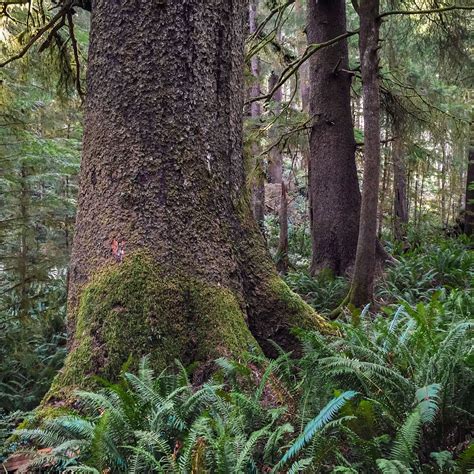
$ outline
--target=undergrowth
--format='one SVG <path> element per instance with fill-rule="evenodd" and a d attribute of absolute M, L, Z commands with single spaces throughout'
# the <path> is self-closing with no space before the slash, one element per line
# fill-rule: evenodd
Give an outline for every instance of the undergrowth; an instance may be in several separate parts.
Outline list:
<path fill-rule="evenodd" d="M 407 473 L 470 472 L 474 467 L 474 447 L 472 443 L 474 363 L 472 339 L 474 302 L 474 256 L 466 240 L 434 241 L 394 255 L 398 262 L 387 270 L 377 286 L 377 304 L 360 312 L 348 312 L 336 323 L 341 333 L 328 341 L 316 332 L 299 331 L 304 353 L 297 359 L 279 349 L 279 358 L 270 361 L 248 353 L 240 362 L 224 359 L 216 360 L 217 371 L 207 383 L 197 386 L 192 383 L 192 370 L 178 363 L 161 374 L 153 374 L 145 357 L 137 373 L 124 372 L 117 383 L 102 381 L 103 389 L 96 392 L 77 392 L 77 414 L 48 419 L 40 428 L 17 430 L 12 449 L 36 453 L 28 472 L 241 473 L 273 472 L 370 473 Z M 336 305 L 347 290 L 346 279 L 322 275 L 316 279 L 303 272 L 292 271 L 286 278 L 289 285 L 320 311 L 327 311 Z M 4 439 L 24 414 L 18 412 L 0 417 L 0 433 Z"/>

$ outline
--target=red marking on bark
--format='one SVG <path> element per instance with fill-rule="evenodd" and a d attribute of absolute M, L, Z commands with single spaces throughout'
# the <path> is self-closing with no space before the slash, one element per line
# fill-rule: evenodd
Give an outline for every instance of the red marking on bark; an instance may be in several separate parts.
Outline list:
<path fill-rule="evenodd" d="M 125 254 L 125 251 L 126 241 L 122 239 L 119 243 L 116 239 L 113 239 L 111 246 L 111 250 L 113 255 L 118 262 L 122 262 Z"/>

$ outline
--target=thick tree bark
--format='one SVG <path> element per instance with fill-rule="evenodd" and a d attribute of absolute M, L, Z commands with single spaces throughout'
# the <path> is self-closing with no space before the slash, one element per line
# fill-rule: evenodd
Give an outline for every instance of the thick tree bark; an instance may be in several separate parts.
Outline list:
<path fill-rule="evenodd" d="M 392 154 L 394 178 L 394 183 L 393 222 L 393 226 L 394 236 L 396 240 L 401 241 L 406 238 L 408 219 L 407 190 L 406 185 L 406 171 L 404 155 L 403 134 L 403 129 L 400 117 L 396 114 L 394 117 L 393 128 L 394 139 L 392 145 Z"/>
<path fill-rule="evenodd" d="M 473 236 L 474 234 L 474 145 L 471 145 L 469 149 L 468 157 L 467 180 L 466 184 L 465 205 L 464 232 L 466 235 Z"/>
<path fill-rule="evenodd" d="M 346 40 L 342 40 L 312 56 L 310 63 L 310 80 L 311 86 L 310 111 L 313 121 L 310 137 L 310 183 L 312 222 L 312 242 L 313 252 L 311 270 L 314 275 L 323 269 L 329 269 L 336 274 L 343 274 L 348 271 L 354 262 L 356 250 L 359 220 L 360 196 L 355 159 L 355 144 L 350 102 L 351 75 L 348 71 L 348 48 Z M 322 43 L 346 32 L 345 0 L 310 0 L 308 4 L 308 43 Z"/>
<path fill-rule="evenodd" d="M 364 166 L 362 200 L 358 242 L 356 258 L 349 300 L 354 305 L 359 307 L 371 301 L 373 297 L 373 289 L 376 265 L 377 225 L 377 213 L 380 166 L 380 104 L 378 74 L 379 6 L 379 0 L 363 0 L 359 6 L 360 26 L 359 41 L 363 90 L 364 134 Z"/>
<path fill-rule="evenodd" d="M 254 348 L 271 354 L 270 338 L 289 350 L 297 344 L 289 329 L 295 326 L 328 329 L 328 324 L 286 286 L 276 272 L 252 214 L 246 189 L 242 151 L 243 40 L 248 14 L 245 1 L 191 0 L 184 2 L 116 2 L 97 0 L 92 11 L 87 97 L 78 211 L 70 270 L 69 300 L 70 352 L 45 401 L 66 400 L 74 388 L 88 386 L 93 375 L 115 378 L 124 362 L 149 353 L 156 368 L 166 366 L 178 357 L 186 364 L 198 360 L 203 368 L 215 356 L 237 357 L 244 351 Z"/>

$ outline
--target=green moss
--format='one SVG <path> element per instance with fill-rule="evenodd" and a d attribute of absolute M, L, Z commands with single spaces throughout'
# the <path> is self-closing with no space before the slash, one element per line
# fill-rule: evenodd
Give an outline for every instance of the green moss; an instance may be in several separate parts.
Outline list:
<path fill-rule="evenodd" d="M 201 317 L 197 337 L 204 343 L 198 346 L 197 360 L 203 360 L 211 353 L 217 350 L 218 354 L 232 354 L 237 355 L 244 350 L 258 350 L 258 345 L 248 329 L 245 319 L 237 299 L 233 293 L 227 289 L 195 283 L 191 293 L 192 299 L 195 303 L 194 312 Z"/>
<path fill-rule="evenodd" d="M 279 307 L 279 311 L 284 314 L 287 322 L 292 328 L 316 329 L 325 334 L 333 334 L 335 330 L 334 326 L 319 314 L 297 294 L 293 292 L 283 280 L 280 276 L 275 276 L 269 279 L 268 286 L 270 299 L 275 301 L 276 308 Z"/>
<path fill-rule="evenodd" d="M 228 289 L 192 278 L 163 275 L 151 258 L 143 253 L 128 256 L 122 264 L 115 264 L 102 270 L 83 290 L 75 317 L 76 331 L 72 350 L 66 359 L 64 368 L 58 375 L 45 399 L 47 403 L 69 398 L 75 389 L 93 387 L 96 374 L 113 381 L 117 378 L 123 365 L 130 357 L 135 363 L 143 356 L 149 354 L 154 368 L 159 371 L 172 363 L 176 357 L 185 363 L 208 360 L 224 355 L 237 355 L 257 344 L 247 327 L 244 315 L 235 294 Z"/>

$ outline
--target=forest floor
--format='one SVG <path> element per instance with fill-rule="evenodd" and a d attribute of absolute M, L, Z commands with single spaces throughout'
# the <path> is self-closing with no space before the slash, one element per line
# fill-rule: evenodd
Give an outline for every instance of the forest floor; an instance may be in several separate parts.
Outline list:
<path fill-rule="evenodd" d="M 41 429 L 26 429 L 9 438 L 20 421 L 34 416 L 29 410 L 37 406 L 64 358 L 64 336 L 55 317 L 43 322 L 32 339 L 24 338 L 24 351 L 8 352 L 2 361 L 0 440 L 6 441 L 1 459 L 35 445 L 35 459 L 28 472 L 155 472 L 325 472 L 342 473 L 467 472 L 474 467 L 473 422 L 473 383 L 474 355 L 472 351 L 474 259 L 473 244 L 463 237 L 452 239 L 434 237 L 418 246 L 415 240 L 407 252 L 392 244 L 389 249 L 398 262 L 387 269 L 377 283 L 376 304 L 360 310 L 346 310 L 336 322 L 340 335 L 326 340 L 317 333 L 300 331 L 304 352 L 297 360 L 280 349 L 280 357 L 270 361 L 251 353 L 238 361 L 220 359 L 216 361 L 217 372 L 209 382 L 197 388 L 190 383 L 190 369 L 177 364 L 164 374 L 153 374 L 145 358 L 137 370 L 123 373 L 121 380 L 94 392 L 78 393 L 82 413 L 65 413 L 42 424 Z M 336 307 L 348 290 L 348 280 L 324 274 L 315 279 L 297 266 L 304 263 L 304 255 L 298 253 L 298 241 L 291 242 L 293 269 L 285 278 L 290 287 L 323 314 Z"/>

